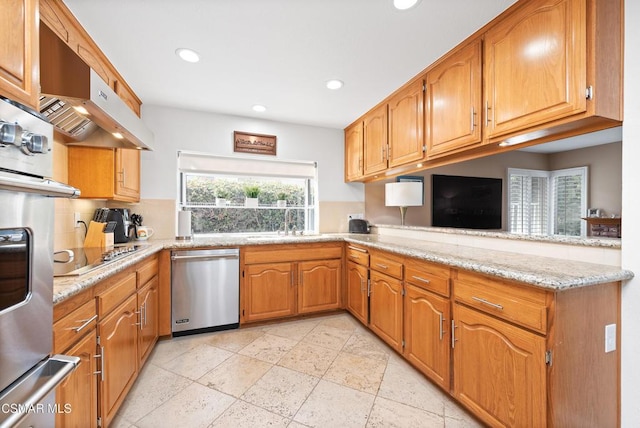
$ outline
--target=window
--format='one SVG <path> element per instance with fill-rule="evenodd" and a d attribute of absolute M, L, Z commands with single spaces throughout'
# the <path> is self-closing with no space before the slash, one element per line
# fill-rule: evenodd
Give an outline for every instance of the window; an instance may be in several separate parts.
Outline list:
<path fill-rule="evenodd" d="M 516 169 L 508 168 L 508 204 L 509 210 L 508 217 L 509 231 L 513 233 L 530 234 L 548 234 L 574 236 L 585 236 L 586 226 L 581 219 L 586 214 L 587 198 L 587 167 L 574 168 L 554 171 L 547 171 Z"/>
<path fill-rule="evenodd" d="M 178 152 L 179 191 L 179 208 L 192 211 L 192 226 L 194 234 L 272 232 L 284 231 L 285 224 L 290 231 L 301 231 L 314 234 L 317 230 L 317 206 L 316 166 L 314 162 L 291 162 L 245 158 L 235 158 L 183 152 Z M 257 189 L 258 206 L 250 205 L 246 201 L 250 188 Z"/>

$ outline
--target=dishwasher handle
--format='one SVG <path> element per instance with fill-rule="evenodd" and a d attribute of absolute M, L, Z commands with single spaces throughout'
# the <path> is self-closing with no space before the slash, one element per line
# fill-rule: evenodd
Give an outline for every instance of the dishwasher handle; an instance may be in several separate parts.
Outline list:
<path fill-rule="evenodd" d="M 171 258 L 172 261 L 183 260 L 214 260 L 229 259 L 233 259 L 238 260 L 240 256 L 236 255 L 189 255 L 185 256 L 177 255 L 172 255 Z"/>

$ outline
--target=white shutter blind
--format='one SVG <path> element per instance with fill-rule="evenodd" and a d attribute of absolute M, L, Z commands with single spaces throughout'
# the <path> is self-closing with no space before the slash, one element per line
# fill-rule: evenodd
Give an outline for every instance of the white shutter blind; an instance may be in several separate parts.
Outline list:
<path fill-rule="evenodd" d="M 316 179 L 316 162 L 272 160 L 238 157 L 228 157 L 192 152 L 178 151 L 178 168 L 179 172 L 191 173 L 211 173 L 254 176 L 269 177 L 282 177 Z"/>
<path fill-rule="evenodd" d="M 530 234 L 548 234 L 548 173 L 544 171 L 508 169 L 509 185 L 509 231 L 513 233 Z"/>
<path fill-rule="evenodd" d="M 587 167 L 582 167 L 556 171 L 552 172 L 553 221 L 553 234 L 573 236 L 582 236 L 585 232 L 585 222 L 581 219 L 586 213 L 586 189 Z"/>

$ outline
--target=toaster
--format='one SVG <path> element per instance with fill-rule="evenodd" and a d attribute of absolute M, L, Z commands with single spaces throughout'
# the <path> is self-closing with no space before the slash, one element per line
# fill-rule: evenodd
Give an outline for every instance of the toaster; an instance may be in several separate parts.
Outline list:
<path fill-rule="evenodd" d="M 359 233 L 366 234 L 370 233 L 370 226 L 367 220 L 361 219 L 349 219 L 349 223 L 348 227 L 349 233 Z"/>

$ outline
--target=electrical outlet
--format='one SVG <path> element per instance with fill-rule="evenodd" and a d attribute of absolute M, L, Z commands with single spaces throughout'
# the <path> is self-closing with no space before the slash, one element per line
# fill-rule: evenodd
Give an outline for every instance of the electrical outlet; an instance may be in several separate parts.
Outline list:
<path fill-rule="evenodd" d="M 362 219 L 364 218 L 364 214 L 362 213 L 355 213 L 351 214 L 348 214 L 348 220 L 353 219 Z"/>
<path fill-rule="evenodd" d="M 605 353 L 612 352 L 616 350 L 616 324 L 610 324 L 605 326 Z"/>
<path fill-rule="evenodd" d="M 79 228 L 80 226 L 81 217 L 79 212 L 74 212 L 74 228 Z"/>

